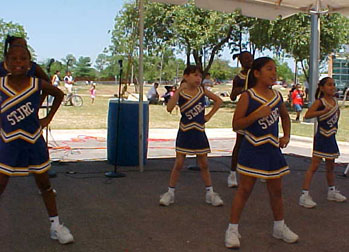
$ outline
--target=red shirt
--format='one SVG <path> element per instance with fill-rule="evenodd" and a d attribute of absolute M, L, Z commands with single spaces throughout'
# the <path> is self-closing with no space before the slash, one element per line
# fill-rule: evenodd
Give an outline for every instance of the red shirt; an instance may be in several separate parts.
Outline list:
<path fill-rule="evenodd" d="M 292 97 L 292 101 L 294 105 L 295 104 L 303 105 L 303 92 L 299 90 L 297 90 L 297 89 L 293 91 L 291 97 Z"/>

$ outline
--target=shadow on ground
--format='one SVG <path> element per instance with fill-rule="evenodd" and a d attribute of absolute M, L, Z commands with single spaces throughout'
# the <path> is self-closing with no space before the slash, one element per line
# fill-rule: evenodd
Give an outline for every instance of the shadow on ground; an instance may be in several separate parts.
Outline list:
<path fill-rule="evenodd" d="M 126 173 L 126 178 L 109 179 L 104 176 L 104 172 L 114 168 L 105 162 L 54 163 L 53 168 L 59 175 L 51 181 L 57 191 L 58 206 L 61 219 L 71 230 L 75 238 L 75 243 L 68 245 L 61 245 L 49 238 L 49 225 L 44 207 L 35 185 L 33 177 L 11 178 L 7 189 L 0 199 L 0 208 L 1 224 L 0 228 L 1 252 L 48 251 L 71 251 L 75 252 L 118 251 L 228 251 L 224 246 L 224 235 L 228 222 L 231 201 L 237 189 L 227 189 L 226 182 L 230 161 L 229 157 L 209 158 L 209 165 L 212 172 L 214 188 L 223 198 L 225 205 L 217 208 L 207 205 L 204 201 L 204 188 L 198 172 L 184 169 L 177 187 L 175 204 L 168 207 L 160 207 L 158 203 L 160 194 L 166 191 L 170 171 L 174 159 L 149 159 L 142 174 L 137 167 L 120 167 L 120 171 Z M 287 161 L 292 170 L 291 174 L 285 176 L 283 187 L 285 218 L 290 228 L 300 236 L 300 242 L 290 245 L 275 239 L 271 235 L 273 221 L 265 184 L 258 181 L 242 215 L 240 224 L 241 242 L 241 251 L 349 251 L 349 242 L 347 236 L 349 232 L 349 204 L 328 202 L 326 198 L 327 188 L 323 166 L 315 176 L 311 188 L 312 197 L 318 204 L 317 208 L 309 210 L 298 206 L 298 200 L 305 171 L 311 160 L 307 158 L 286 155 Z M 348 179 L 337 177 L 337 185 L 343 194 L 349 196 Z M 341 174 L 346 166 L 338 164 L 336 175 Z M 186 166 L 195 164 L 195 159 L 187 159 Z"/>

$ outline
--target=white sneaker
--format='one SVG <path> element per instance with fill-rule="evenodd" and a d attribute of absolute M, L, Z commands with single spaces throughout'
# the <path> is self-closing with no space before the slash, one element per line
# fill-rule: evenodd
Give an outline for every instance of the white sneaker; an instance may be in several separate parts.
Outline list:
<path fill-rule="evenodd" d="M 309 195 L 302 194 L 299 199 L 299 205 L 310 209 L 310 208 L 314 208 L 317 204 L 313 201 L 311 196 L 308 194 Z"/>
<path fill-rule="evenodd" d="M 236 231 L 228 227 L 225 234 L 225 246 L 228 248 L 240 248 L 240 243 L 239 239 L 241 238 L 241 235 Z"/>
<path fill-rule="evenodd" d="M 173 203 L 174 203 L 174 193 L 168 192 L 165 193 L 160 196 L 160 205 L 164 206 L 168 206 Z"/>
<path fill-rule="evenodd" d="M 207 192 L 206 195 L 206 203 L 211 204 L 214 206 L 222 206 L 223 204 L 223 202 L 218 193 L 212 192 Z"/>
<path fill-rule="evenodd" d="M 295 243 L 299 239 L 298 235 L 293 232 L 288 228 L 286 224 L 285 223 L 281 229 L 279 229 L 273 228 L 273 237 L 277 239 L 281 239 L 286 242 L 289 243 Z"/>
<path fill-rule="evenodd" d="M 69 243 L 74 242 L 74 239 L 69 229 L 62 224 L 60 224 L 57 228 L 53 229 L 52 227 L 50 230 L 50 238 L 54 240 L 58 240 L 61 244 L 65 244 Z"/>
<path fill-rule="evenodd" d="M 330 201 L 343 202 L 347 200 L 347 198 L 343 195 L 339 192 L 341 191 L 334 189 L 336 190 L 329 190 L 328 192 L 327 199 Z"/>
<path fill-rule="evenodd" d="M 236 172 L 233 173 L 231 172 L 227 179 L 227 183 L 229 188 L 237 187 L 238 185 L 236 174 Z"/>

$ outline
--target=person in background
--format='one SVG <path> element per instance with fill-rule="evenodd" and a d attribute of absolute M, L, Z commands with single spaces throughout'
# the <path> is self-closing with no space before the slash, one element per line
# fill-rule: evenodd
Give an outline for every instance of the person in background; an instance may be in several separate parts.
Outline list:
<path fill-rule="evenodd" d="M 73 76 L 72 76 L 70 71 L 68 71 L 67 70 L 66 75 L 63 80 L 64 80 L 64 84 L 66 89 L 67 89 L 67 96 L 66 100 L 71 102 L 72 91 L 74 82 Z"/>
<path fill-rule="evenodd" d="M 204 80 L 202 82 L 203 87 L 207 89 L 209 91 L 211 91 L 213 86 L 214 86 L 214 84 L 212 80 L 211 81 L 211 77 L 210 73 L 206 73 Z M 210 104 L 210 100 L 209 97 L 205 96 L 205 105 L 207 108 Z"/>
<path fill-rule="evenodd" d="M 152 87 L 151 87 L 147 93 L 147 98 L 150 104 L 157 104 L 159 101 L 159 95 L 157 89 L 159 85 L 159 83 L 155 82 Z"/>
<path fill-rule="evenodd" d="M 295 89 L 292 93 L 291 96 L 294 109 L 296 112 L 296 122 L 299 122 L 300 120 L 300 115 L 302 111 L 303 103 L 303 99 L 304 93 L 302 89 L 300 84 L 297 84 Z"/>
<path fill-rule="evenodd" d="M 239 74 L 234 77 L 232 90 L 229 98 L 233 101 L 235 101 L 237 96 L 247 89 L 247 80 L 248 80 L 247 76 L 253 62 L 253 57 L 251 53 L 247 51 L 245 51 L 238 54 L 233 55 L 233 59 L 238 58 L 242 68 Z M 236 139 L 232 154 L 231 163 L 231 170 L 227 180 L 228 187 L 236 187 L 238 186 L 236 170 L 239 150 L 242 142 L 243 136 L 243 131 L 236 131 Z"/>
<path fill-rule="evenodd" d="M 97 84 L 93 83 L 91 85 L 90 91 L 91 103 L 94 104 L 94 102 L 96 95 L 96 85 Z"/>

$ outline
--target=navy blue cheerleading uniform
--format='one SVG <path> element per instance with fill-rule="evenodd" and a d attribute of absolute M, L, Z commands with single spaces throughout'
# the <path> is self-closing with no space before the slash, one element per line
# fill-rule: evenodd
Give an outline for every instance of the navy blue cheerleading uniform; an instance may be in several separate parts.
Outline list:
<path fill-rule="evenodd" d="M 338 127 L 339 113 L 339 108 L 337 100 L 335 98 L 336 105 L 329 110 L 327 113 L 320 116 L 317 119 L 318 122 L 317 131 L 314 137 L 314 141 L 313 156 L 328 159 L 336 159 L 339 155 L 339 149 L 337 144 L 335 135 L 336 135 Z M 324 98 L 321 98 L 322 105 L 318 108 L 318 112 L 326 108 L 324 107 L 331 107 Z"/>
<path fill-rule="evenodd" d="M 234 87 L 243 88 L 245 91 L 247 88 L 247 75 L 244 74 L 240 72 L 241 73 L 237 74 L 233 80 L 233 85 Z"/>
<path fill-rule="evenodd" d="M 39 122 L 38 113 L 40 102 L 41 80 L 36 78 L 30 78 L 30 86 L 19 92 L 10 87 L 7 83 L 8 77 L 0 77 L 1 118 L 0 141 L 0 172 L 7 175 L 14 176 L 22 176 L 31 173 L 42 173 L 48 170 L 50 167 L 49 155 L 45 141 L 42 135 L 42 129 Z"/>
<path fill-rule="evenodd" d="M 196 155 L 205 154 L 210 152 L 210 148 L 209 143 L 207 137 L 205 133 L 205 121 L 204 117 L 205 113 L 205 95 L 203 87 L 198 87 L 198 91 L 196 95 L 192 96 L 186 94 L 182 91 L 180 92 L 179 97 L 178 104 L 180 108 L 181 114 L 181 118 L 178 132 L 176 140 L 176 151 L 183 154 Z"/>
<path fill-rule="evenodd" d="M 272 112 L 269 116 L 257 120 L 251 125 L 244 129 L 244 137 L 239 152 L 237 169 L 239 173 L 250 176 L 259 178 L 272 179 L 278 178 L 290 172 L 284 157 L 279 147 L 278 125 L 280 113 L 280 108 L 283 101 L 281 94 L 273 89 L 274 95 L 272 99 L 267 100 L 256 93 L 256 92 L 253 88 L 246 91 L 249 97 L 249 102 L 246 117 L 263 105 L 267 105 L 271 108 Z"/>
<path fill-rule="evenodd" d="M 35 77 L 36 70 L 37 64 L 35 62 L 31 62 L 31 66 L 29 70 L 27 72 L 27 76 L 31 77 Z M 8 73 L 9 72 L 5 69 L 4 64 L 4 62 L 0 62 L 0 77 L 3 77 L 7 75 Z"/>

